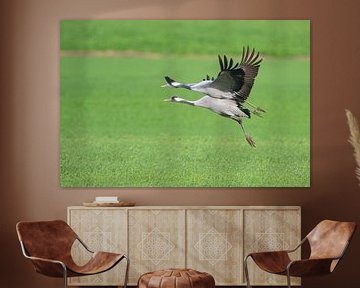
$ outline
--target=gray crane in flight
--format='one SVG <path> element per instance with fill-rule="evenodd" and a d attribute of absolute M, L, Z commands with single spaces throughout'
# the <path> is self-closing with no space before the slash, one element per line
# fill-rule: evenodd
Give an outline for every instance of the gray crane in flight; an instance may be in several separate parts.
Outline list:
<path fill-rule="evenodd" d="M 239 123 L 247 141 L 253 147 L 255 147 L 255 142 L 245 130 L 242 122 L 244 118 L 251 118 L 251 113 L 261 117 L 265 110 L 254 105 L 247 100 L 254 83 L 256 77 L 262 60 L 259 56 L 259 53 L 255 54 L 254 48 L 250 53 L 249 47 L 244 47 L 240 63 L 234 63 L 232 58 L 229 59 L 224 55 L 223 59 L 218 55 L 220 70 L 216 79 L 207 76 L 203 81 L 196 83 L 183 84 L 176 81 L 167 76 L 165 78 L 167 83 L 161 87 L 183 88 L 206 94 L 205 96 L 195 101 L 186 100 L 177 96 L 173 96 L 165 101 L 170 101 L 176 103 L 181 103 L 206 108 L 220 115 L 234 120 Z"/>

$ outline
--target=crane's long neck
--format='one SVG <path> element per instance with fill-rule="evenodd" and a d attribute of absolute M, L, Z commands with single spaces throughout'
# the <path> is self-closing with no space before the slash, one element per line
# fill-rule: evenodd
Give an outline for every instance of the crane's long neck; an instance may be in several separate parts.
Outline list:
<path fill-rule="evenodd" d="M 196 105 L 196 101 L 192 101 L 188 100 L 178 97 L 177 96 L 175 102 L 189 105 L 194 106 Z"/>
<path fill-rule="evenodd" d="M 174 81 L 173 82 L 169 82 L 171 83 L 167 84 L 175 88 L 184 88 L 190 90 L 191 90 L 191 84 L 185 84 Z"/>
<path fill-rule="evenodd" d="M 213 101 L 216 101 L 216 98 L 215 100 L 212 98 L 206 95 L 201 98 L 195 101 L 192 101 L 184 99 L 180 97 L 174 96 L 172 99 L 172 101 L 179 103 L 187 104 L 193 106 L 208 108 L 211 108 L 211 105 Z"/>

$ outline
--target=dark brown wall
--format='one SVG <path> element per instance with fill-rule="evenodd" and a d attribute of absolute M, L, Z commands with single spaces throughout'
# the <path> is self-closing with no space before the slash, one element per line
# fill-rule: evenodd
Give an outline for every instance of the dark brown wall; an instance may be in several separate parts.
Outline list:
<path fill-rule="evenodd" d="M 62 281 L 46 278 L 33 273 L 31 265 L 22 258 L 15 232 L 15 223 L 20 220 L 52 219 L 57 218 L 66 219 L 66 206 L 81 204 L 97 195 L 109 194 L 108 189 L 59 189 L 59 19 L 69 18 L 184 19 L 311 19 L 311 189 L 112 189 L 121 199 L 134 201 L 140 205 L 302 205 L 303 234 L 310 230 L 314 224 L 325 218 L 344 220 L 354 220 L 360 223 L 360 189 L 354 175 L 355 162 L 347 139 L 349 135 L 343 108 L 350 108 L 360 119 L 360 72 L 360 41 L 359 32 L 360 22 L 358 1 L 298 1 L 262 0 L 232 1 L 176 1 L 137 1 L 131 0 L 115 1 L 70 0 L 62 1 L 42 0 L 14 1 L 0 1 L 0 116 L 1 138 L 0 179 L 1 202 L 0 228 L 1 236 L 0 287 L 62 287 Z M 303 280 L 303 287 L 358 287 L 358 264 L 356 260 L 360 257 L 360 237 L 356 234 L 349 251 L 336 273 L 328 277 Z"/>

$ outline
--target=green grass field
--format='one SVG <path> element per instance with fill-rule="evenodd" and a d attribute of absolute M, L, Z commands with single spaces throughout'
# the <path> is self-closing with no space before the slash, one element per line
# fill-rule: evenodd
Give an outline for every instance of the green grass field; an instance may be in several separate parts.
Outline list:
<path fill-rule="evenodd" d="M 239 54 L 243 45 L 249 45 L 258 49 L 263 55 L 286 56 L 295 56 L 304 55 L 309 56 L 310 50 L 310 21 L 299 20 L 295 21 L 277 20 L 246 20 L 242 21 L 236 20 L 217 21 L 211 20 L 194 21 L 168 20 L 150 20 L 146 21 L 132 20 L 123 21 L 119 20 L 86 21 L 69 20 L 61 22 L 61 50 L 129 50 L 170 54 L 216 54 L 220 53 Z"/>
<path fill-rule="evenodd" d="M 61 50 L 129 50 L 160 53 L 161 57 L 146 57 L 146 53 L 138 57 L 62 57 L 60 79 L 61 122 L 60 133 L 60 183 L 62 187 L 309 187 L 310 182 L 310 62 L 308 58 L 309 48 L 305 42 L 309 40 L 309 21 L 297 21 L 299 26 L 274 24 L 284 35 L 293 29 L 298 36 L 302 33 L 308 37 L 291 50 L 293 43 L 284 43 L 282 57 L 275 57 L 278 53 L 270 53 L 274 42 L 258 38 L 259 46 L 267 44 L 266 54 L 275 56 L 265 58 L 251 94 L 252 101 L 267 111 L 264 118 L 253 117 L 243 124 L 256 142 L 256 149 L 251 148 L 245 140 L 240 127 L 236 122 L 217 115 L 205 109 L 162 101 L 172 95 L 176 95 L 193 100 L 200 98 L 201 94 L 184 90 L 159 88 L 164 83 L 163 76 L 168 75 L 180 81 L 189 82 L 200 80 L 207 74 L 216 76 L 219 68 L 213 46 L 197 53 L 200 40 L 194 40 L 193 47 L 177 51 L 179 46 L 187 46 L 182 42 L 177 41 L 173 49 L 163 45 L 156 51 L 156 44 L 147 50 L 139 42 L 147 40 L 150 44 L 152 39 L 140 39 L 142 34 L 149 29 L 148 25 L 138 24 L 136 35 L 125 37 L 121 42 L 116 36 L 110 22 L 123 22 L 125 31 L 134 28 L 128 23 L 133 21 L 63 21 L 61 25 Z M 218 51 L 238 58 L 240 44 L 233 46 L 225 42 Z M 91 37 L 98 39 L 97 35 L 112 35 L 112 40 L 102 46 L 88 46 Z M 86 26 L 90 25 L 104 31 L 72 38 L 80 33 L 81 22 Z M 152 37 L 155 43 L 166 40 L 160 38 L 172 27 L 161 25 L 155 20 L 160 37 Z M 243 30 L 260 29 L 263 36 L 267 26 L 252 20 Z M 195 39 L 197 28 L 192 31 L 184 29 L 188 32 L 187 39 Z M 205 24 L 198 20 L 200 31 Z M 235 34 L 240 29 L 233 29 Z"/>

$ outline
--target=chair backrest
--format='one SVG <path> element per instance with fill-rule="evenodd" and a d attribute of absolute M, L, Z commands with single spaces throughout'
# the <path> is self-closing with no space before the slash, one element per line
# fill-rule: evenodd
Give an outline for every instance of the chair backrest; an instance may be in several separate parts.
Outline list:
<path fill-rule="evenodd" d="M 352 222 L 341 222 L 328 220 L 324 220 L 319 223 L 307 236 L 310 245 L 311 251 L 310 258 L 336 258 L 342 256 L 346 249 L 355 231 L 356 227 L 356 223 Z M 332 270 L 336 267 L 337 262 L 336 263 L 332 269 Z"/>
<path fill-rule="evenodd" d="M 28 222 L 21 222 L 17 223 L 16 228 L 19 240 L 22 241 L 27 252 L 30 256 L 60 260 L 68 257 L 72 246 L 76 238 L 76 234 L 67 223 L 61 220 L 56 220 L 52 221 Z"/>

